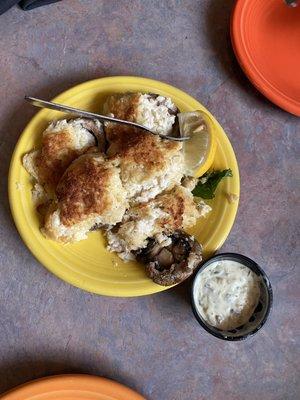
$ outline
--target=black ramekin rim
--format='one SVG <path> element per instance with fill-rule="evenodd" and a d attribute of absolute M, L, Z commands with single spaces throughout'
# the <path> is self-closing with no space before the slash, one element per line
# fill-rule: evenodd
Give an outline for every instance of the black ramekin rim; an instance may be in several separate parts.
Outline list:
<path fill-rule="evenodd" d="M 248 257 L 238 253 L 220 253 L 202 262 L 197 271 L 194 275 L 193 278 L 190 291 L 190 297 L 192 309 L 194 315 L 198 322 L 207 332 L 216 337 L 223 340 L 228 341 L 242 341 L 255 334 L 261 329 L 266 322 L 269 316 L 273 303 L 273 292 L 272 287 L 270 281 L 268 277 L 262 268 L 254 261 Z M 202 269 L 206 267 L 216 260 L 225 258 L 232 259 L 241 261 L 249 267 L 253 272 L 258 273 L 262 278 L 267 289 L 268 293 L 268 302 L 265 315 L 261 322 L 251 331 L 246 334 L 239 336 L 225 336 L 220 333 L 213 331 L 200 317 L 197 311 L 195 303 L 194 294 L 194 288 L 197 275 L 202 272 Z"/>

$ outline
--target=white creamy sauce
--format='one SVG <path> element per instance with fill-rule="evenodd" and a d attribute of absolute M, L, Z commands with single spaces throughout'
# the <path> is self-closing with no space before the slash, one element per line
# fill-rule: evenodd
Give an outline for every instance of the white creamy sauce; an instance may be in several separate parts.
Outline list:
<path fill-rule="evenodd" d="M 260 295 L 260 278 L 246 266 L 238 262 L 229 260 L 215 261 L 200 273 L 195 289 L 196 303 L 198 307 L 198 311 L 203 319 L 209 324 L 222 330 L 230 330 L 247 323 L 258 303 Z"/>

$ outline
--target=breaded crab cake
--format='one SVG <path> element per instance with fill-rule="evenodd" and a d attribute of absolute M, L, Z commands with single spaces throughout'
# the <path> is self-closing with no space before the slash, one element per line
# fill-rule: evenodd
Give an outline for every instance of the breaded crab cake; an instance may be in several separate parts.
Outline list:
<path fill-rule="evenodd" d="M 116 94 L 108 97 L 103 107 L 103 112 L 106 114 L 112 114 L 114 117 L 138 123 L 146 127 L 159 134 L 170 134 L 172 130 L 178 110 L 177 108 L 170 98 L 161 96 L 156 94 L 128 93 Z"/>
<path fill-rule="evenodd" d="M 108 122 L 105 126 L 106 138 L 108 142 L 107 155 L 112 158 L 116 156 L 121 159 L 121 178 L 129 198 L 132 203 L 146 202 L 165 190 L 169 190 L 179 183 L 183 175 L 184 165 L 181 143 L 165 140 L 138 129 Z M 103 108 L 104 114 L 112 114 L 118 118 L 140 123 L 161 134 L 169 134 L 172 129 L 177 111 L 176 107 L 169 98 L 152 94 L 130 93 L 108 96 Z"/>
<path fill-rule="evenodd" d="M 165 190 L 170 190 L 181 181 L 184 169 L 184 163 L 181 143 L 165 140 L 153 135 L 145 133 L 137 129 L 131 129 L 117 138 L 110 145 L 107 152 L 108 156 L 112 159 L 116 158 L 120 159 L 121 179 L 128 194 L 128 199 L 132 202 L 146 202 Z"/>
<path fill-rule="evenodd" d="M 105 160 L 101 154 L 97 153 L 83 155 L 74 161 L 65 172 L 56 189 L 57 202 L 52 205 L 46 214 L 44 226 L 42 230 L 45 236 L 59 242 L 65 243 L 82 240 L 86 238 L 89 231 L 94 225 L 114 225 L 121 221 L 128 205 L 127 200 L 127 194 L 122 184 L 120 177 L 120 170 L 118 164 L 118 160 L 110 161 Z"/>
<path fill-rule="evenodd" d="M 133 251 L 147 247 L 148 239 L 156 237 L 161 241 L 165 239 L 164 235 L 179 229 L 185 229 L 194 225 L 196 221 L 201 215 L 201 210 L 194 201 L 193 196 L 190 191 L 181 186 L 176 186 L 173 190 L 159 195 L 154 199 L 145 204 L 141 204 L 131 207 L 125 214 L 122 222 L 115 227 L 108 230 L 106 234 L 108 243 L 108 250 L 117 252 L 120 257 L 125 260 L 134 259 Z"/>
<path fill-rule="evenodd" d="M 97 138 L 101 147 L 102 145 L 101 140 L 103 135 L 101 129 L 101 125 L 99 121 L 95 120 L 79 119 L 69 120 L 60 120 L 51 123 L 43 133 L 41 147 L 39 150 L 35 150 L 28 153 L 23 157 L 23 165 L 36 182 L 33 192 L 33 197 L 37 203 L 43 202 L 43 197 L 53 193 L 59 181 L 66 169 L 71 163 L 76 158 L 90 149 L 97 145 Z"/>

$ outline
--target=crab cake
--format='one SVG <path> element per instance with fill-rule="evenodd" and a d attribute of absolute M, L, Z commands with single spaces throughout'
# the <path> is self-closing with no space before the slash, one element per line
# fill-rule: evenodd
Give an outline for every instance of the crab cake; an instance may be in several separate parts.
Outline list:
<path fill-rule="evenodd" d="M 122 184 L 120 177 L 120 170 L 118 164 L 118 160 L 110 161 L 105 160 L 103 156 L 98 153 L 82 155 L 71 164 L 62 177 L 56 189 L 57 203 L 50 208 L 45 218 L 45 223 L 42 231 L 46 237 L 53 239 L 53 240 L 66 243 L 85 239 L 89 230 L 96 225 L 113 225 L 121 221 L 128 205 L 126 197 L 126 192 Z"/>
<path fill-rule="evenodd" d="M 105 131 L 109 146 L 107 152 L 109 157 L 119 157 L 121 161 L 121 179 L 128 193 L 128 197 L 132 203 L 146 202 L 165 190 L 170 190 L 179 183 L 183 175 L 184 167 L 182 148 L 182 143 L 165 140 L 138 129 L 108 122 L 105 126 Z M 153 94 L 129 93 L 113 95 L 107 98 L 103 108 L 104 114 L 112 114 L 118 118 L 140 123 L 161 134 L 168 134 L 172 129 L 177 111 L 176 107 L 169 98 Z"/>
<path fill-rule="evenodd" d="M 165 190 L 169 190 L 179 183 L 183 175 L 184 167 L 184 163 L 182 151 L 182 144 L 178 142 L 174 142 L 162 139 L 156 136 L 142 132 L 136 128 L 120 135 L 109 147 L 107 153 L 112 160 L 116 157 L 120 159 L 121 175 L 121 179 L 131 202 L 146 202 Z"/>
<path fill-rule="evenodd" d="M 141 204 L 131 207 L 125 214 L 122 222 L 114 228 L 107 231 L 108 250 L 117 252 L 120 257 L 126 260 L 134 258 L 133 251 L 146 247 L 149 238 L 158 237 L 164 241 L 164 235 L 179 229 L 185 229 L 194 225 L 196 221 L 201 215 L 201 211 L 196 204 L 190 191 L 181 186 L 176 186 L 172 191 L 161 194 L 146 204 Z"/>
<path fill-rule="evenodd" d="M 177 108 L 170 98 L 161 96 L 156 94 L 128 93 L 123 94 L 117 94 L 108 97 L 103 107 L 103 112 L 106 114 L 112 114 L 117 118 L 135 122 L 145 126 L 154 132 L 167 135 L 171 133 L 178 110 Z M 112 124 L 108 124 L 108 132 L 113 129 Z"/>
<path fill-rule="evenodd" d="M 100 122 L 96 120 L 78 119 L 72 120 L 61 120 L 56 122 L 52 122 L 43 133 L 41 148 L 26 154 L 23 158 L 23 165 L 36 181 L 33 192 L 33 198 L 36 203 L 40 202 L 46 194 L 53 193 L 61 177 L 72 161 L 85 152 L 97 145 L 97 138 L 101 148 L 103 144 L 101 140 L 103 136 Z"/>

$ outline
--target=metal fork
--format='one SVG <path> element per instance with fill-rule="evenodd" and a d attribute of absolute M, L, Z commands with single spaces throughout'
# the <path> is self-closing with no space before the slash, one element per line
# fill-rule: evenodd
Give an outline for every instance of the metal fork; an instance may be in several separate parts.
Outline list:
<path fill-rule="evenodd" d="M 25 100 L 29 102 L 33 105 L 42 108 L 46 108 L 68 113 L 82 117 L 93 119 L 97 119 L 101 121 L 107 121 L 121 124 L 141 129 L 149 133 L 160 136 L 161 138 L 176 141 L 185 141 L 189 139 L 189 136 L 182 137 L 178 137 L 160 134 L 152 131 L 148 128 L 140 124 L 119 119 L 90 112 L 83 110 L 78 109 L 68 106 L 48 101 L 43 100 L 28 96 L 25 96 Z"/>

